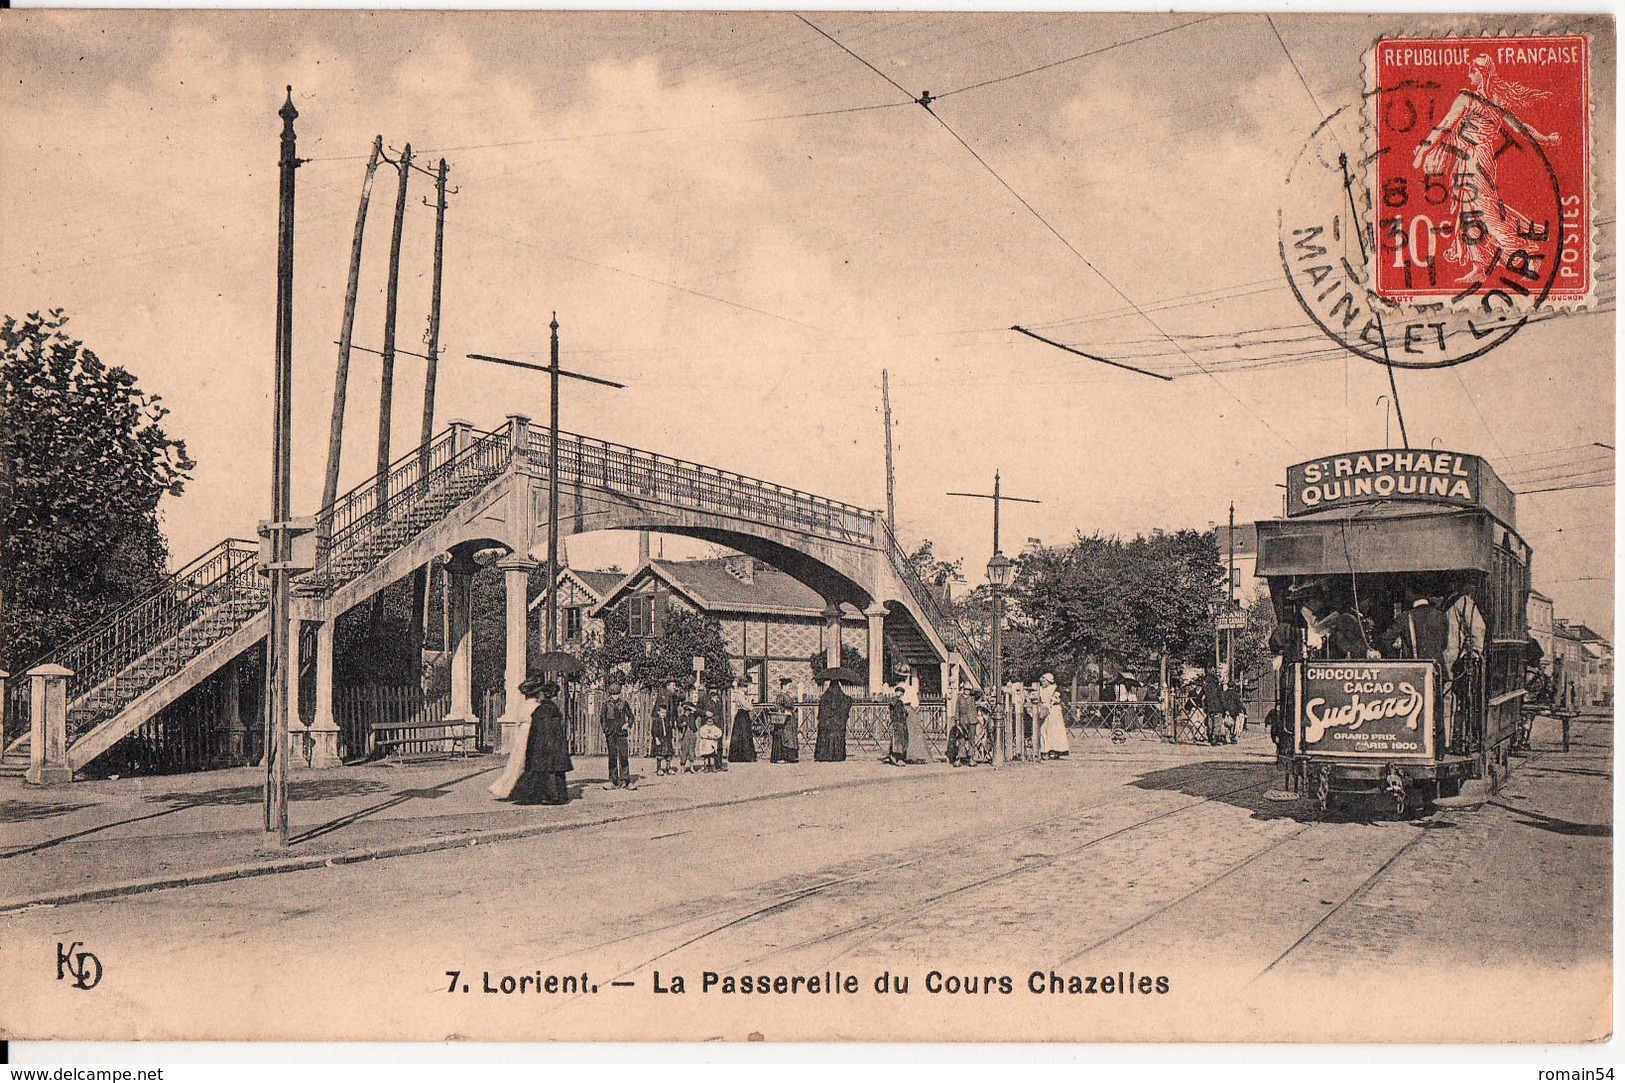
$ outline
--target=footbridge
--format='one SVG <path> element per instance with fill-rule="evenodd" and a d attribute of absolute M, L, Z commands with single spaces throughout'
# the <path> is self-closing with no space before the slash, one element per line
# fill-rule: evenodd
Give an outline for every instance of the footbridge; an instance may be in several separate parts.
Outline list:
<path fill-rule="evenodd" d="M 414 450 L 317 514 L 317 566 L 294 581 L 293 638 L 315 657 L 315 721 L 299 727 L 316 763 L 336 763 L 337 731 L 332 712 L 334 627 L 339 616 L 432 561 L 444 560 L 447 573 L 452 720 L 474 719 L 468 591 L 479 553 L 499 552 L 506 593 L 507 630 L 504 675 L 510 713 L 517 710 L 526 659 L 527 578 L 544 558 L 548 522 L 556 517 L 561 537 L 605 529 L 645 530 L 703 539 L 746 553 L 806 583 L 824 598 L 834 635 L 824 637 L 830 664 L 839 664 L 840 607 L 855 606 L 868 620 L 869 685 L 882 684 L 882 645 L 912 666 L 940 665 L 947 678 L 980 687 L 984 668 L 972 644 L 909 565 L 882 513 L 744 475 L 573 433 L 561 433 L 556 463 L 549 454 L 548 432 L 514 415 L 492 433 L 455 421 L 428 446 Z M 264 640 L 268 624 L 268 592 L 253 542 L 229 538 L 175 573 L 151 592 L 13 676 L 8 719 L 28 716 L 30 697 L 66 703 L 65 750 L 30 749 L 30 735 L 8 731 L 7 759 L 31 753 L 30 777 L 39 776 L 41 762 L 59 758 L 58 778 L 82 769 L 191 689 Z M 557 470 L 559 506 L 549 506 L 550 474 Z"/>

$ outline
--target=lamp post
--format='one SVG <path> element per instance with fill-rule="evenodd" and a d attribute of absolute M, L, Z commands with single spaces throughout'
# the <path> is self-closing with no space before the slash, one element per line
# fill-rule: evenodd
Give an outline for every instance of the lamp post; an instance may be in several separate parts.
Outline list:
<path fill-rule="evenodd" d="M 1002 664 L 1002 626 L 1004 613 L 1003 596 L 1013 579 L 1016 564 L 996 549 L 987 566 L 987 578 L 993 593 L 993 613 L 991 635 L 992 666 L 991 671 L 991 683 L 995 698 L 994 720 L 996 736 L 995 762 L 1000 763 L 1007 761 L 1009 740 L 1006 727 Z"/>

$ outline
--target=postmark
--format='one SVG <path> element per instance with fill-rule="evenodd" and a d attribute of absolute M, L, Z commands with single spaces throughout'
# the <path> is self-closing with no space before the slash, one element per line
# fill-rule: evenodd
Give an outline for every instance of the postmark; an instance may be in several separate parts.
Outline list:
<path fill-rule="evenodd" d="M 1589 41 L 1584 35 L 1525 36 L 1476 38 L 1397 38 L 1380 40 L 1368 56 L 1369 86 L 1367 128 L 1376 145 L 1369 153 L 1368 183 L 1378 225 L 1372 257 L 1372 288 L 1377 298 L 1397 302 L 1475 302 L 1481 298 L 1504 310 L 1585 303 L 1592 286 L 1591 234 Z"/>

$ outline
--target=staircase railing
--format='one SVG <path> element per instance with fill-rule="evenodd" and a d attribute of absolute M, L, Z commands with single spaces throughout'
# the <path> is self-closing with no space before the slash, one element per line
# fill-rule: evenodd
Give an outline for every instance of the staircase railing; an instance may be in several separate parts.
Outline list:
<path fill-rule="evenodd" d="M 986 669 L 985 662 L 968 631 L 956 618 L 945 612 L 938 599 L 908 561 L 907 555 L 883 518 L 875 516 L 876 531 L 890 556 L 894 569 L 907 587 L 914 600 L 951 649 L 959 652 L 979 682 L 983 680 Z"/>
<path fill-rule="evenodd" d="M 155 652 L 206 611 L 233 601 L 263 604 L 263 587 L 256 579 L 257 544 L 243 539 L 226 539 L 165 580 L 157 589 L 99 622 L 95 626 L 49 653 L 46 660 L 71 670 L 67 691 L 69 702 L 107 682 L 136 661 Z M 186 660 L 173 661 L 174 669 Z"/>
<path fill-rule="evenodd" d="M 457 478 L 475 476 L 492 477 L 510 461 L 508 431 L 492 433 L 469 431 L 467 444 L 458 449 L 455 429 L 448 429 L 431 443 L 426 456 L 422 448 L 414 448 L 392 463 L 381 483 L 376 474 L 317 513 L 318 550 L 316 567 L 310 579 L 329 588 L 338 582 L 333 576 L 332 557 L 375 534 Z"/>
<path fill-rule="evenodd" d="M 560 432 L 559 475 L 561 482 L 579 482 L 632 496 L 752 518 L 830 538 L 871 543 L 873 539 L 872 511 L 756 478 L 573 433 Z M 548 435 L 546 430 L 531 429 L 525 451 L 530 462 L 545 468 L 548 462 Z"/>

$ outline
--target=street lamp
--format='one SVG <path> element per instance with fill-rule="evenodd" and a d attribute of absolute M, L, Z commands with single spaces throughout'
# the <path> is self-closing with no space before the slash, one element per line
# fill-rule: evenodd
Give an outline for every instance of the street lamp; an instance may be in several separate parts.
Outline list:
<path fill-rule="evenodd" d="M 987 566 L 987 578 L 993 593 L 993 612 L 991 638 L 992 665 L 991 678 L 995 706 L 994 719 L 997 744 L 996 758 L 1001 763 L 1008 760 L 1008 742 L 1005 718 L 1005 699 L 1003 690 L 1002 651 L 1003 593 L 1013 583 L 1015 563 L 996 549 Z"/>

